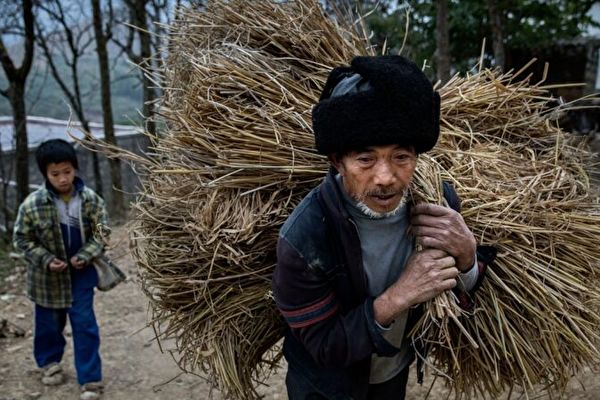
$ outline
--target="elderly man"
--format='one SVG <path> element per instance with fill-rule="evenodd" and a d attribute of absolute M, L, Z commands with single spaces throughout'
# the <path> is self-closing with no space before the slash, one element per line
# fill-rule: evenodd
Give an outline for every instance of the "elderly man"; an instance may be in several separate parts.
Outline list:
<path fill-rule="evenodd" d="M 477 256 L 475 238 L 456 209 L 422 203 L 409 208 L 407 191 L 415 171 L 418 155 L 431 149 L 439 137 L 440 98 L 424 74 L 415 64 L 400 56 L 355 57 L 350 66 L 336 68 L 331 71 L 318 104 L 313 109 L 313 128 L 318 152 L 329 157 L 331 168 L 327 177 L 296 208 L 281 229 L 277 250 L 278 262 L 272 281 L 276 302 L 289 327 L 284 343 L 284 353 L 289 365 L 286 382 L 290 400 L 328 399 L 404 399 L 410 363 L 415 359 L 415 351 L 407 335 L 419 315 L 418 305 L 449 289 L 467 293 L 479 284 L 484 266 Z M 449 204 L 458 210 L 458 200 L 450 185 L 445 185 L 444 192 Z M 415 242 L 422 243 L 424 250 L 415 251 Z"/>

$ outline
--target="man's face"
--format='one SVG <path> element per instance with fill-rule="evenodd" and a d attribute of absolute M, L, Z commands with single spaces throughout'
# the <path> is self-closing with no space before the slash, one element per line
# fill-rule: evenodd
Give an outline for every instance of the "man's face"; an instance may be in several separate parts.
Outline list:
<path fill-rule="evenodd" d="M 356 151 L 349 153 L 340 160 L 332 156 L 332 161 L 343 178 L 343 183 L 347 193 L 357 201 L 363 204 L 376 214 L 385 214 L 397 209 L 404 197 L 415 170 L 417 158 L 414 149 L 401 147 L 397 145 L 388 145 L 384 146 L 373 146 L 361 151 Z"/>
<path fill-rule="evenodd" d="M 57 193 L 62 195 L 71 193 L 73 189 L 73 183 L 75 176 L 75 169 L 69 160 L 64 162 L 48 164 L 46 171 L 46 176 L 50 183 L 56 191 Z"/>

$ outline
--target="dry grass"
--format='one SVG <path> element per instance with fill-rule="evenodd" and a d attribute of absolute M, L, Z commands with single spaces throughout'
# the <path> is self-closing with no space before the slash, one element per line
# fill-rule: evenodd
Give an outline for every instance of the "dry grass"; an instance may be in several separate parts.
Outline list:
<path fill-rule="evenodd" d="M 339 26 L 323 14 L 316 0 L 283 2 L 212 1 L 205 12 L 185 11 L 170 30 L 169 58 L 162 73 L 164 94 L 161 113 L 169 129 L 155 142 L 151 157 L 140 159 L 119 149 L 104 147 L 105 153 L 134 161 L 143 175 L 143 191 L 134 207 L 136 215 L 132 230 L 132 249 L 152 311 L 158 338 L 176 338 L 178 351 L 173 355 L 183 370 L 201 373 L 231 398 L 256 398 L 255 389 L 281 357 L 279 350 L 268 351 L 281 337 L 283 326 L 270 297 L 270 278 L 275 262 L 275 245 L 279 227 L 302 197 L 323 178 L 328 163 L 314 151 L 309 114 L 331 67 L 347 63 L 355 55 L 372 53 L 356 26 Z M 568 138 L 554 125 L 546 108 L 547 88 L 530 83 L 521 73 L 502 74 L 485 69 L 455 78 L 439 89 L 442 96 L 442 136 L 437 148 L 420 159 L 413 189 L 414 197 L 438 203 L 441 178 L 453 182 L 463 201 L 463 215 L 480 243 L 496 245 L 500 253 L 477 297 L 477 308 L 470 316 L 463 313 L 448 293 L 429 303 L 424 317 L 413 336 L 430 344 L 430 369 L 447 377 L 458 395 L 479 392 L 493 396 L 516 384 L 531 392 L 538 383 L 558 393 L 572 374 L 583 365 L 598 360 L 598 263 L 600 244 L 600 210 L 598 198 L 593 194 L 585 168 L 591 154 Z"/>
<path fill-rule="evenodd" d="M 428 306 L 428 312 L 414 336 L 430 342 L 432 364 L 439 373 L 450 378 L 457 395 L 480 393 L 495 396 L 516 384 L 529 391 L 539 384 L 558 394 L 571 376 L 584 365 L 598 360 L 598 337 L 600 293 L 598 289 L 600 229 L 600 208 L 597 193 L 592 189 L 585 167 L 591 165 L 591 154 L 555 126 L 546 107 L 547 93 L 544 87 L 530 84 L 511 72 L 503 75 L 485 70 L 462 78 L 456 77 L 441 89 L 443 109 L 442 139 L 434 151 L 424 161 L 417 183 L 422 197 L 435 202 L 439 197 L 439 183 L 431 184 L 432 176 L 438 175 L 453 182 L 463 200 L 463 216 L 480 243 L 494 244 L 500 253 L 477 296 L 477 307 L 472 315 L 464 316 L 449 295 L 442 296 Z"/>

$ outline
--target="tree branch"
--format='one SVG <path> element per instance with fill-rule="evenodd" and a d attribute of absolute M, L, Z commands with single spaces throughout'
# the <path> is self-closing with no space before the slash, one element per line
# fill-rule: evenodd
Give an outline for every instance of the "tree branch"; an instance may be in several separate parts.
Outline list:
<path fill-rule="evenodd" d="M 16 80 L 17 76 L 17 71 L 12 60 L 8 54 L 1 35 L 0 36 L 0 61 L 7 77 L 10 82 Z"/>
<path fill-rule="evenodd" d="M 35 44 L 34 21 L 32 0 L 23 0 L 24 19 L 25 27 L 25 53 L 22 64 L 18 71 L 18 73 L 21 79 L 25 80 L 30 71 L 33 59 Z"/>
<path fill-rule="evenodd" d="M 127 26 L 128 34 L 126 43 L 121 42 L 121 41 L 115 38 L 112 39 L 112 42 L 116 44 L 121 50 L 123 52 L 127 55 L 130 60 L 136 64 L 138 64 L 142 61 L 141 57 L 134 53 L 133 49 L 133 45 L 135 33 L 134 29 L 130 26 Z"/>
<path fill-rule="evenodd" d="M 30 98 L 30 104 L 28 109 L 31 113 L 41 98 L 48 76 L 48 66 L 46 65 L 44 69 L 44 73 L 42 79 L 42 83 L 38 85 L 37 93 Z M 35 72 L 33 78 L 28 81 L 29 88 L 25 91 L 31 93 L 36 85 L 34 83 L 38 76 Z"/>
<path fill-rule="evenodd" d="M 22 6 L 25 31 L 25 52 L 22 64 L 17 68 L 10 57 L 3 40 L 2 35 L 0 35 L 0 62 L 9 82 L 24 81 L 30 70 L 32 62 L 34 50 L 34 30 L 33 32 L 34 19 L 32 9 L 33 6 L 31 0 L 23 0 Z"/>
<path fill-rule="evenodd" d="M 107 42 L 111 40 L 112 38 L 112 27 L 114 23 L 114 14 L 113 9 L 112 0 L 108 0 L 108 18 L 106 22 L 106 27 L 104 32 L 104 36 L 105 36 Z"/>
<path fill-rule="evenodd" d="M 39 45 L 42 49 L 46 59 L 50 68 L 51 73 L 53 77 L 71 104 L 75 106 L 76 102 L 72 94 L 68 88 L 60 75 L 53 59 L 52 54 L 49 48 L 44 34 L 41 28 L 36 23 L 38 31 L 37 40 Z"/>

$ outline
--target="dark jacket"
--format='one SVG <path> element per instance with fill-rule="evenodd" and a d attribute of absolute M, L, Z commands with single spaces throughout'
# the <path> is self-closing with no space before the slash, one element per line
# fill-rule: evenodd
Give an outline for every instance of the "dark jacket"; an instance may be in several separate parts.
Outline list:
<path fill-rule="evenodd" d="M 273 277 L 273 287 L 276 303 L 290 328 L 284 340 L 284 353 L 289 365 L 288 378 L 314 388 L 315 392 L 329 399 L 364 399 L 367 395 L 371 355 L 391 356 L 399 350 L 386 341 L 375 323 L 373 311 L 373 298 L 369 296 L 362 261 L 361 248 L 357 228 L 343 204 L 343 200 L 332 170 L 321 184 L 309 193 L 291 214 L 281 229 L 277 247 L 278 262 Z M 458 199 L 452 189 L 446 196 L 450 204 L 458 208 Z"/>

